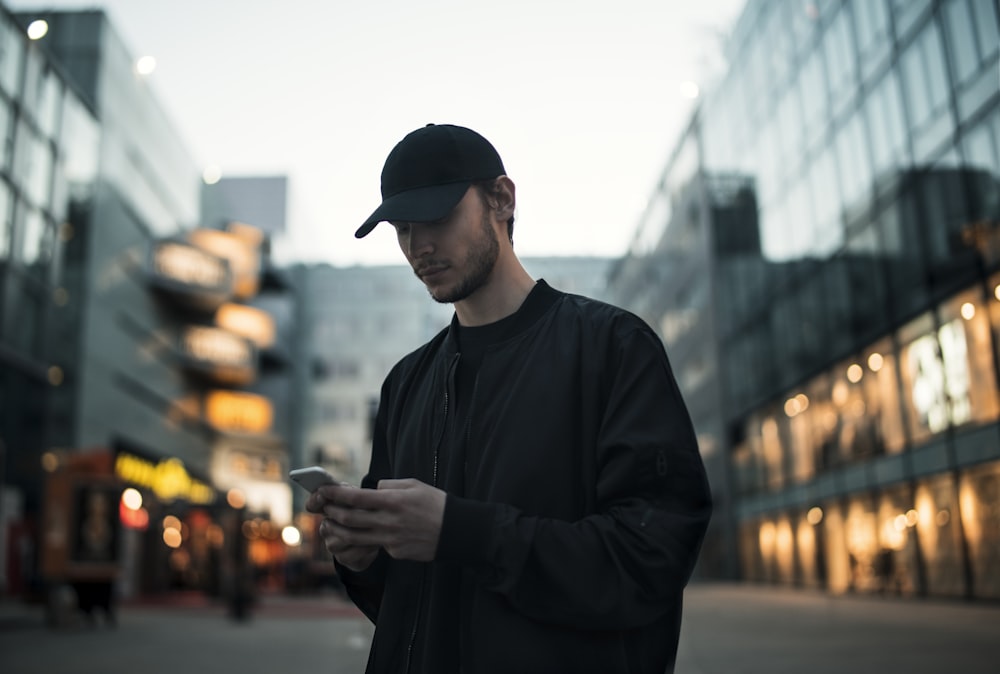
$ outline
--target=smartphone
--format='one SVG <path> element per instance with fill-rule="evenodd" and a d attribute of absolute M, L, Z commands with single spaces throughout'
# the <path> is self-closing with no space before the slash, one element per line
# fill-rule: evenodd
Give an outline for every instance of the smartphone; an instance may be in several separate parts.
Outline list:
<path fill-rule="evenodd" d="M 338 484 L 337 480 L 328 472 L 324 468 L 317 466 L 302 468 L 289 471 L 289 477 L 308 491 L 313 492 L 321 486 L 329 484 Z"/>

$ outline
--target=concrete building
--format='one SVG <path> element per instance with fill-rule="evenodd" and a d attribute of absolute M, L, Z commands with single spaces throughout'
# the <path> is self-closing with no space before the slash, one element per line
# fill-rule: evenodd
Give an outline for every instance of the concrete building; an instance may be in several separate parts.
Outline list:
<path fill-rule="evenodd" d="M 636 309 L 661 330 L 695 419 L 718 505 L 700 568 L 707 575 L 849 592 L 994 599 L 1000 596 L 1000 406 L 997 382 L 1000 329 L 1000 23 L 996 3 L 989 0 L 932 0 L 783 3 L 750 0 L 734 28 L 728 48 L 729 70 L 700 103 L 670 157 L 627 255 L 611 273 L 612 298 Z"/>

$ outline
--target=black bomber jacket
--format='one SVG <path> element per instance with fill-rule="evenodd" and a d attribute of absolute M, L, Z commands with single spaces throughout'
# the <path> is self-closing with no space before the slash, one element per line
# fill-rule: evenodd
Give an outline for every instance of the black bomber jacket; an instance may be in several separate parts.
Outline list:
<path fill-rule="evenodd" d="M 548 307 L 519 326 L 515 336 L 489 350 L 482 361 L 470 406 L 463 495 L 448 493 L 436 561 L 427 563 L 393 560 L 383 551 L 370 568 L 358 574 L 337 566 L 350 597 L 376 625 L 368 674 L 450 674 L 421 649 L 436 602 L 452 601 L 443 609 L 457 612 L 456 657 L 464 674 L 656 673 L 672 671 L 680 629 L 682 592 L 692 572 L 711 512 L 710 493 L 692 425 L 660 340 L 638 317 L 605 303 L 557 291 L 538 281 Z M 382 478 L 415 478 L 434 485 L 445 434 L 457 347 L 451 326 L 397 364 L 385 380 L 375 424 L 371 464 L 361 486 L 374 488 Z M 450 600 L 437 594 L 441 577 L 456 579 Z"/>

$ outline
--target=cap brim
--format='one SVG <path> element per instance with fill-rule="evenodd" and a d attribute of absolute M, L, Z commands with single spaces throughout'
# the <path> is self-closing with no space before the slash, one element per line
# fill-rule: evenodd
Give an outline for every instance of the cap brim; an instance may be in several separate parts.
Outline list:
<path fill-rule="evenodd" d="M 404 191 L 387 198 L 380 205 L 355 233 L 356 238 L 362 238 L 371 232 L 379 222 L 386 221 L 415 222 L 429 222 L 439 220 L 447 216 L 463 197 L 471 184 L 471 181 L 458 182 L 419 188 Z"/>

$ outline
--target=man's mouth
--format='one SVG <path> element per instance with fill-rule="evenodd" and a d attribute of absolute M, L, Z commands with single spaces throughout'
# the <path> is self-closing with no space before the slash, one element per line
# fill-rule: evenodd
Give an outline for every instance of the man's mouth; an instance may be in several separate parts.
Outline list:
<path fill-rule="evenodd" d="M 433 276 L 447 269 L 447 265 L 427 265 L 418 268 L 416 271 L 417 276 L 423 279 Z"/>

